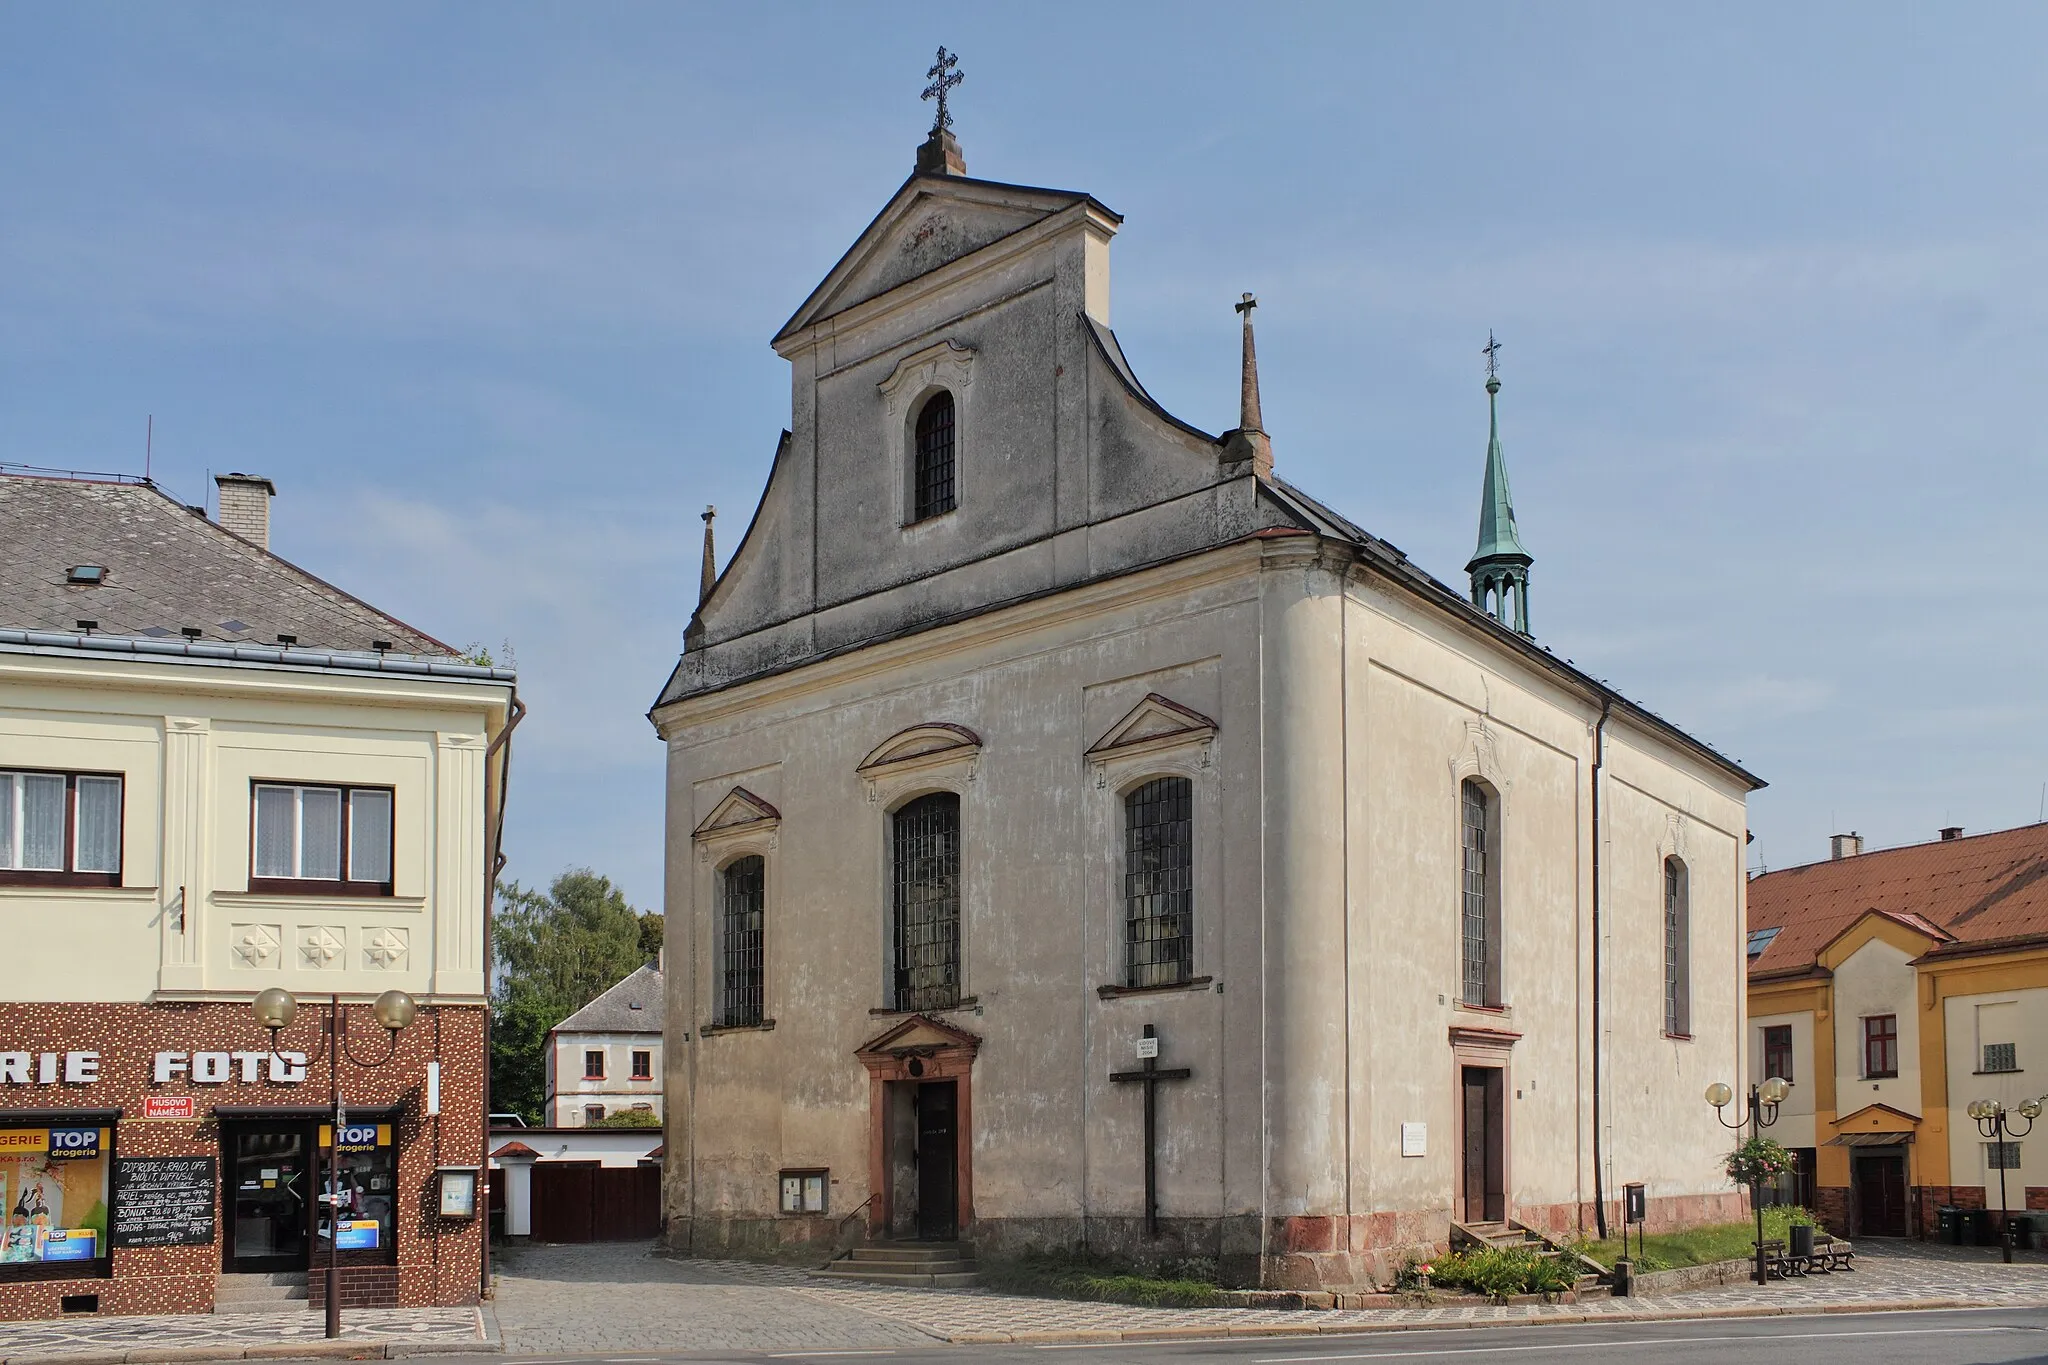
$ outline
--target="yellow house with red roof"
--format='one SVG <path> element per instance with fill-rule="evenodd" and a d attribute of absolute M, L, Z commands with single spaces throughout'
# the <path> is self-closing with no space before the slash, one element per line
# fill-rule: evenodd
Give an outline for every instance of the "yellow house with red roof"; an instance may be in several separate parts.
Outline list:
<path fill-rule="evenodd" d="M 1931 1235 L 1941 1208 L 2048 1210 L 2048 1128 L 2035 1139 L 2019 1106 L 2048 1090 L 2048 823 L 1966 838 L 1949 828 L 1934 842 L 1865 853 L 1859 835 L 1835 835 L 1830 860 L 1754 877 L 1748 886 L 1750 1071 L 1759 1078 L 1778 1074 L 1793 1085 L 1769 1133 L 1795 1152 L 1800 1168 L 1780 1193 L 1813 1206 L 1832 1230 L 1850 1236 Z M 1966 1110 L 1975 1101 L 1994 1101 L 2007 1110 L 2007 1132 L 1984 1132 Z"/>

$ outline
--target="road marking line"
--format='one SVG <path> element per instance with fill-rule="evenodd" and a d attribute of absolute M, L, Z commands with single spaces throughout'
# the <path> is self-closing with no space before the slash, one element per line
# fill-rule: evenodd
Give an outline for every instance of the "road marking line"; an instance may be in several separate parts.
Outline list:
<path fill-rule="evenodd" d="M 1639 1338 L 1614 1342 L 1580 1342 L 1501 1346 L 1486 1346 L 1364 1353 L 1322 1354 L 1258 1359 L 1253 1365 L 1304 1365 L 1309 1362 L 1371 1360 L 1474 1354 L 1627 1348 L 1641 1349 L 1674 1345 L 1787 1340 L 1819 1340 L 1926 1335 L 1974 1334 L 2022 1331 L 2017 1327 L 1994 1326 L 1990 1327 L 1953 1327 L 1830 1333 L 1728 1334 L 1709 1336 Z"/>
<path fill-rule="evenodd" d="M 799 1359 L 854 1356 L 885 1356 L 897 1354 L 893 1349 L 867 1349 L 863 1350 L 825 1350 L 770 1353 L 768 1359 Z"/>

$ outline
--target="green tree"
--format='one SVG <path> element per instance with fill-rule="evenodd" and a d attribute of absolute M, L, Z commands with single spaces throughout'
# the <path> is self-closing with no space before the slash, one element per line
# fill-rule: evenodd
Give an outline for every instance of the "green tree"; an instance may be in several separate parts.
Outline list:
<path fill-rule="evenodd" d="M 648 961 L 643 920 L 659 915 L 642 916 L 607 879 L 586 868 L 565 871 L 543 893 L 512 882 L 500 884 L 494 916 L 494 953 L 497 968 L 492 1029 L 492 1110 L 518 1113 L 530 1123 L 542 1122 L 546 1033 L 566 1017 Z"/>
<path fill-rule="evenodd" d="M 665 918 L 661 912 L 643 912 L 639 919 L 639 935 L 642 954 L 648 961 L 658 961 L 663 947 L 665 930 Z"/>

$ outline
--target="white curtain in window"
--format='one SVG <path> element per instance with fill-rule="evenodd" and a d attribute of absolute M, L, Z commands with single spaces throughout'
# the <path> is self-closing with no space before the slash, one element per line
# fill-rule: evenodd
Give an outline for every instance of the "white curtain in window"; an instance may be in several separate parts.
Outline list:
<path fill-rule="evenodd" d="M 120 869 L 120 848 L 122 793 L 122 779 L 111 777 L 78 777 L 76 784 L 77 812 L 75 870 L 81 872 L 118 873 Z"/>
<path fill-rule="evenodd" d="M 288 787 L 260 786 L 256 789 L 256 848 L 254 870 L 258 877 L 290 877 L 295 875 L 296 791 Z"/>
<path fill-rule="evenodd" d="M 18 775 L 9 773 L 0 773 L 0 869 L 14 869 L 17 865 L 17 846 L 16 813 L 19 804 L 17 796 Z"/>
<path fill-rule="evenodd" d="M 21 846 L 20 867 L 26 870 L 64 870 L 64 848 L 66 780 L 60 774 L 21 774 Z"/>
<path fill-rule="evenodd" d="M 349 880 L 381 883 L 391 881 L 392 796 L 388 791 L 358 790 L 350 793 Z"/>
<path fill-rule="evenodd" d="M 300 877 L 317 880 L 339 880 L 342 875 L 341 852 L 341 791 L 331 788 L 301 788 L 300 792 L 301 810 Z"/>

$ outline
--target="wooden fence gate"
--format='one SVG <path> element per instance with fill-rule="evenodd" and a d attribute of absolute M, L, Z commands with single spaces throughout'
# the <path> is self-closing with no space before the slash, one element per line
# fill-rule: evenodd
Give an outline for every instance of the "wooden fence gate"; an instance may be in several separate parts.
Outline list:
<path fill-rule="evenodd" d="M 555 1243 L 650 1240 L 660 1233 L 660 1167 L 653 1165 L 611 1169 L 592 1162 L 537 1162 L 531 1172 L 531 1235 L 535 1241 Z"/>

